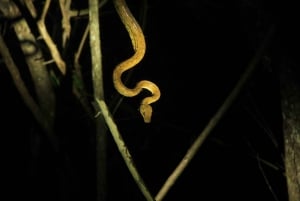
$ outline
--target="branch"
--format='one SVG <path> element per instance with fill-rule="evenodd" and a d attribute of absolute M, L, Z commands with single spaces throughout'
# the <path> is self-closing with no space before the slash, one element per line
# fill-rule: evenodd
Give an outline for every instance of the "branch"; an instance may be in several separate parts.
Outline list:
<path fill-rule="evenodd" d="M 97 102 L 100 108 L 102 114 L 109 128 L 115 142 L 130 172 L 147 201 L 155 201 L 150 192 L 146 186 L 141 176 L 140 176 L 129 151 L 119 131 L 116 124 L 113 119 L 106 104 L 103 100 L 96 99 Z"/>
<path fill-rule="evenodd" d="M 71 8 L 71 0 L 59 0 L 59 3 L 62 15 L 62 26 L 63 34 L 62 39 L 63 47 L 65 47 L 66 41 L 69 39 L 71 31 L 71 27 L 70 23 L 71 13 L 70 6 Z"/>
<path fill-rule="evenodd" d="M 89 0 L 89 10 L 90 46 L 92 65 L 92 77 L 93 87 L 94 99 L 98 99 L 103 100 L 104 96 L 103 86 L 102 59 L 100 31 L 99 14 L 99 9 L 98 0 Z M 106 196 L 107 170 L 106 172 L 107 166 L 106 161 L 107 154 L 106 150 L 107 144 L 107 130 L 105 126 L 105 121 L 102 117 L 95 120 L 96 128 L 96 177 L 97 189 L 96 200 L 101 201 L 106 201 Z M 97 106 L 94 110 L 99 110 Z M 98 106 L 97 104 L 94 105 Z"/>
<path fill-rule="evenodd" d="M 52 0 L 46 0 L 40 20 L 37 23 L 38 28 L 41 35 L 49 49 L 54 61 L 62 74 L 65 75 L 66 73 L 66 65 L 61 56 L 55 44 L 52 40 L 46 28 L 45 23 L 45 18 L 49 8 L 51 1 Z"/>
<path fill-rule="evenodd" d="M 89 3 L 89 7 L 90 11 L 89 15 L 90 23 L 89 21 L 90 33 L 90 46 L 91 50 L 92 66 L 92 75 L 94 91 L 94 97 L 103 100 L 104 98 L 103 86 L 102 61 L 101 45 L 100 34 L 99 12 L 98 7 L 98 2 L 95 0 L 90 0 Z"/>
<path fill-rule="evenodd" d="M 70 12 L 70 16 L 73 17 L 88 15 L 89 13 L 89 9 L 81 9 L 83 10 L 75 11 L 73 10 Z M 106 4 L 108 0 L 101 0 L 98 6 L 100 8 L 101 8 Z"/>
<path fill-rule="evenodd" d="M 269 30 L 264 40 L 251 61 L 243 74 L 239 80 L 236 85 L 226 99 L 214 116 L 213 116 L 204 129 L 199 135 L 187 152 L 179 164 L 168 178 L 158 193 L 155 198 L 156 201 L 161 201 L 179 177 L 195 155 L 203 143 L 207 138 L 211 132 L 225 114 L 229 108 L 233 103 L 244 86 L 251 76 L 256 67 L 258 62 L 262 56 L 269 43 L 270 39 L 274 32 L 274 25 Z"/>

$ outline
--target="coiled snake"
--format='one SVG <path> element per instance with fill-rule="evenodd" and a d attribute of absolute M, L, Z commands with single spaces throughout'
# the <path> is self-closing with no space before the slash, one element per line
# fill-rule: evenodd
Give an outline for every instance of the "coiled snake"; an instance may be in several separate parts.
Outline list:
<path fill-rule="evenodd" d="M 113 80 L 114 86 L 117 91 L 124 96 L 129 97 L 137 96 L 143 89 L 145 89 L 151 92 L 152 96 L 147 97 L 142 100 L 140 106 L 139 110 L 143 118 L 145 123 L 150 123 L 152 115 L 152 106 L 149 104 L 156 102 L 160 97 L 160 91 L 157 85 L 152 82 L 145 80 L 139 81 L 134 88 L 127 88 L 122 81 L 121 77 L 124 72 L 134 67 L 141 61 L 144 56 L 146 48 L 145 39 L 141 28 L 138 23 L 133 16 L 126 4 L 125 0 L 114 0 L 114 5 L 117 12 L 120 18 L 126 29 L 129 34 L 134 51 L 134 55 L 128 59 L 122 62 L 116 66 L 113 72 Z"/>

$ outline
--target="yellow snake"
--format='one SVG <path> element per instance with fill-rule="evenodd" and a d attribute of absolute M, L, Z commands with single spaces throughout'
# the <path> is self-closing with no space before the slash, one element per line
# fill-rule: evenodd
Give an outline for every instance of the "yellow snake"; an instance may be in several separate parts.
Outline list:
<path fill-rule="evenodd" d="M 143 118 L 145 123 L 150 123 L 152 114 L 152 108 L 150 104 L 156 102 L 160 97 L 160 91 L 157 85 L 152 82 L 145 80 L 139 81 L 134 88 L 127 88 L 123 83 L 121 77 L 124 72 L 134 67 L 141 61 L 144 56 L 146 48 L 145 39 L 141 28 L 138 23 L 135 19 L 127 6 L 125 0 L 114 0 L 114 5 L 116 10 L 130 37 L 133 47 L 134 51 L 134 55 L 128 59 L 122 62 L 116 66 L 113 72 L 113 82 L 115 87 L 118 92 L 124 96 L 129 97 L 137 96 L 143 89 L 145 89 L 151 92 L 152 96 L 147 97 L 142 100 L 140 106 L 139 110 Z"/>

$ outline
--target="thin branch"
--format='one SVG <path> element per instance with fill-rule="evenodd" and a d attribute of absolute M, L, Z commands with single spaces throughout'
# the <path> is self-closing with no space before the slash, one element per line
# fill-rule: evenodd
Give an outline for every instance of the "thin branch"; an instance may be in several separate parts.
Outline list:
<path fill-rule="evenodd" d="M 251 76 L 256 67 L 258 62 L 262 56 L 269 43 L 270 39 L 273 34 L 274 30 L 274 25 L 269 30 L 264 40 L 251 61 L 243 74 L 239 80 L 236 85 L 226 99 L 214 116 L 213 116 L 204 129 L 199 135 L 187 152 L 179 164 L 168 178 L 158 193 L 155 198 L 156 201 L 161 201 L 165 196 L 169 190 L 174 184 L 195 155 L 203 143 L 224 115 L 235 100 L 245 84 Z"/>
<path fill-rule="evenodd" d="M 102 115 L 103 115 L 112 135 L 115 142 L 130 172 L 147 201 L 155 201 L 150 192 L 146 186 L 142 178 L 138 172 L 131 155 L 119 131 L 116 124 L 113 119 L 106 104 L 103 100 L 96 99 L 97 102 L 101 110 Z"/>
<path fill-rule="evenodd" d="M 37 12 L 35 8 L 32 0 L 24 0 L 24 2 L 27 8 L 34 19 L 36 19 L 37 15 Z"/>
<path fill-rule="evenodd" d="M 66 44 L 66 43 L 70 36 L 71 30 L 70 18 L 71 18 L 71 0 L 59 0 L 59 3 L 62 15 L 62 31 L 63 29 L 62 44 L 64 48 Z"/>
<path fill-rule="evenodd" d="M 57 66 L 62 74 L 65 75 L 66 73 L 66 65 L 59 52 L 55 44 L 51 38 L 46 28 L 45 23 L 45 18 L 49 8 L 51 1 L 52 0 L 46 0 L 41 17 L 39 21 L 37 23 L 38 28 L 41 35 L 49 49 L 52 56 Z"/>
<path fill-rule="evenodd" d="M 251 143 L 247 140 L 246 142 L 252 153 L 250 156 L 253 158 L 255 158 L 258 164 L 258 167 L 261 172 L 262 175 L 266 184 L 272 195 L 276 201 L 280 201 L 279 200 L 271 185 L 267 176 L 265 173 L 264 168 L 263 170 L 262 164 L 266 165 L 268 167 L 272 168 L 277 171 L 281 169 L 280 168 L 270 162 L 266 160 L 261 158 L 259 155 L 259 154 L 254 148 Z"/>
<path fill-rule="evenodd" d="M 45 21 L 46 15 L 50 6 L 51 2 L 51 0 L 46 0 L 44 4 L 43 10 L 40 18 L 41 21 Z"/>
<path fill-rule="evenodd" d="M 89 28 L 89 23 L 88 23 L 85 30 L 79 45 L 78 49 L 75 53 L 74 59 L 74 63 L 78 63 L 79 65 L 79 60 L 83 47 L 89 32 L 90 26 Z"/>
<path fill-rule="evenodd" d="M 81 40 L 78 48 L 74 55 L 74 72 L 72 72 L 73 82 L 73 92 L 80 102 L 86 112 L 90 118 L 94 120 L 94 118 L 93 113 L 88 100 L 86 93 L 86 89 L 83 78 L 82 72 L 82 68 L 79 62 L 79 59 L 85 42 L 89 32 L 89 23 L 88 23 L 85 30 Z"/>
<path fill-rule="evenodd" d="M 260 170 L 265 181 L 267 186 L 271 193 L 275 201 L 279 201 L 279 200 L 276 194 L 273 189 L 271 183 L 270 185 L 269 179 L 268 179 L 262 166 L 260 160 L 261 162 L 260 156 L 259 158 L 259 154 L 257 154 L 257 161 L 259 169 Z"/>

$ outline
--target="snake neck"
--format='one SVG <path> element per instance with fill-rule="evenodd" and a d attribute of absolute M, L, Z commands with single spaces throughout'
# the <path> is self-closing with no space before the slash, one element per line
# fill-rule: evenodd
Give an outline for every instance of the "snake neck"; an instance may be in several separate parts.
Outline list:
<path fill-rule="evenodd" d="M 133 15 L 127 6 L 126 2 L 123 0 L 114 0 L 114 4 L 117 12 L 120 17 L 121 20 L 129 34 L 133 47 L 135 51 L 141 51 L 146 49 L 145 45 L 145 41 L 142 29 L 141 28 Z"/>

